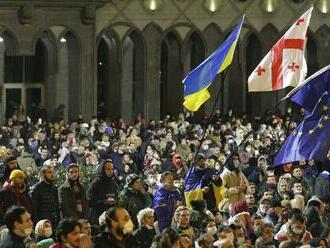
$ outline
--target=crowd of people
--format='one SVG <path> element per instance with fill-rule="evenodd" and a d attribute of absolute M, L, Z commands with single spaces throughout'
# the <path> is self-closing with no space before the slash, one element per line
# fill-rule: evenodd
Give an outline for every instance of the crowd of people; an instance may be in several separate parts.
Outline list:
<path fill-rule="evenodd" d="M 161 121 L 138 119 L 131 122 L 120 120 L 115 123 L 94 118 L 88 121 L 79 118 L 76 122 L 68 124 L 61 120 L 50 122 L 40 118 L 35 124 L 29 119 L 9 118 L 0 130 L 1 187 L 0 192 L 0 248 L 42 247 L 63 248 L 112 247 L 117 248 L 198 248 L 217 248 L 330 247 L 330 175 L 327 162 L 313 161 L 296 161 L 276 167 L 271 164 L 284 139 L 292 132 L 304 115 L 303 110 L 294 112 L 289 107 L 285 114 L 266 112 L 263 116 L 235 115 L 232 110 L 222 113 L 217 109 L 209 122 L 208 116 L 198 117 L 189 112 L 184 112 L 175 118 L 167 116 Z M 198 181 L 198 187 L 191 188 L 191 180 Z M 83 173 L 87 168 L 90 173 Z"/>

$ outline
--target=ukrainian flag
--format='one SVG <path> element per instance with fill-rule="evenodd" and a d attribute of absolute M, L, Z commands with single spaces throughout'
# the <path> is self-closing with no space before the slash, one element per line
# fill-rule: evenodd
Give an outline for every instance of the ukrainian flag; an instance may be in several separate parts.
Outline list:
<path fill-rule="evenodd" d="M 211 97 L 208 89 L 218 73 L 220 73 L 225 69 L 231 64 L 236 46 L 242 26 L 244 21 L 244 16 L 234 29 L 223 43 L 205 60 L 197 67 L 188 74 L 183 81 L 184 87 L 184 107 L 191 111 L 197 111 L 203 103 L 207 101 Z"/>

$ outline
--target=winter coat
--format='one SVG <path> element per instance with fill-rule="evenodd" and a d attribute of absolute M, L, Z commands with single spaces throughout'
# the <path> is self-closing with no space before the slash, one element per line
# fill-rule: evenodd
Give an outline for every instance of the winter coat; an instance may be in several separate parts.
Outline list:
<path fill-rule="evenodd" d="M 294 184 L 294 183 L 298 182 L 302 184 L 303 192 L 303 196 L 304 194 L 305 199 L 309 199 L 311 196 L 311 191 L 308 183 L 306 179 L 302 177 L 301 179 L 296 178 L 292 176 L 290 180 L 289 181 L 289 187 L 292 188 Z"/>
<path fill-rule="evenodd" d="M 129 186 L 125 186 L 125 188 L 120 192 L 119 197 L 119 206 L 123 207 L 124 208 L 128 211 L 135 226 L 138 226 L 137 217 L 138 212 L 143 209 L 152 206 L 152 202 L 150 197 L 148 193 L 144 193 L 137 191 Z"/>
<path fill-rule="evenodd" d="M 305 214 L 307 220 L 306 223 L 307 230 L 311 233 L 314 238 L 316 237 L 320 237 L 325 228 L 321 221 L 320 215 L 316 207 L 314 206 L 309 206 L 311 207 L 307 207 L 304 214 Z"/>
<path fill-rule="evenodd" d="M 280 242 L 285 241 L 290 241 L 292 240 L 301 242 L 304 244 L 306 244 L 313 239 L 313 238 L 310 232 L 307 231 L 306 230 L 304 234 L 298 237 L 295 237 L 295 236 L 292 232 L 289 227 L 289 223 L 287 223 L 283 225 L 280 230 L 274 237 L 274 239 Z"/>
<path fill-rule="evenodd" d="M 330 189 L 329 180 L 322 177 L 322 175 L 320 175 L 316 178 L 316 182 L 314 188 L 314 195 L 315 195 L 320 198 L 322 198 L 330 194 Z"/>
<path fill-rule="evenodd" d="M 24 206 L 30 213 L 31 211 L 31 200 L 28 195 L 27 193 L 19 193 L 15 191 L 13 187 L 9 184 L 7 184 L 7 185 L 0 189 L 0 224 L 3 224 L 3 218 L 6 212 L 11 206 L 15 205 L 20 206 Z"/>
<path fill-rule="evenodd" d="M 149 229 L 144 226 L 142 226 L 134 232 L 134 236 L 138 242 L 141 248 L 144 247 L 150 247 L 152 243 L 154 236 L 155 238 L 156 232 L 154 229 Z"/>
<path fill-rule="evenodd" d="M 160 232 L 167 227 L 168 227 L 172 224 L 171 223 L 176 207 L 176 202 L 179 201 L 183 201 L 183 200 L 179 192 L 175 189 L 168 189 L 164 186 L 160 186 L 156 191 L 154 196 L 153 203 L 153 207 L 155 212 L 155 216 L 158 222 L 158 224 Z"/>
<path fill-rule="evenodd" d="M 110 206 L 105 203 L 106 198 L 112 195 L 116 200 L 118 197 L 119 189 L 117 183 L 113 177 L 110 178 L 105 175 L 104 168 L 104 162 L 97 169 L 97 176 L 92 182 L 87 190 L 87 198 L 90 208 L 90 217 L 93 221 L 97 220 L 102 213 L 107 210 Z"/>
<path fill-rule="evenodd" d="M 59 187 L 58 194 L 59 202 L 61 217 L 63 218 L 67 217 L 71 217 L 77 219 L 83 218 L 87 219 L 88 217 L 88 206 L 86 197 L 86 193 L 84 188 L 78 181 L 79 193 L 81 199 L 82 211 L 81 213 L 77 211 L 76 204 L 76 194 L 77 194 L 74 190 L 74 188 L 73 183 L 69 181 L 69 179 L 68 178 L 60 188 Z"/>
<path fill-rule="evenodd" d="M 37 168 L 36 162 L 35 161 L 32 156 L 32 154 L 26 152 L 22 152 L 20 156 L 18 157 L 17 158 L 17 162 L 20 167 L 23 171 L 36 170 Z"/>
<path fill-rule="evenodd" d="M 14 233 L 12 232 L 8 232 L 4 237 L 0 245 L 0 248 L 25 248 L 24 239 L 24 238 L 18 236 Z"/>
<path fill-rule="evenodd" d="M 36 223 L 40 220 L 45 219 L 49 219 L 54 227 L 56 226 L 60 220 L 59 204 L 58 197 L 58 189 L 54 184 L 45 182 L 46 181 L 41 181 L 32 186 L 29 194 L 31 198 L 32 202 L 32 218 L 34 223 Z"/>
<path fill-rule="evenodd" d="M 107 248 L 111 247 L 112 248 L 121 248 L 123 247 L 118 245 L 118 240 L 110 233 L 105 232 L 96 236 L 94 240 L 94 248 Z M 139 244 L 135 237 L 132 235 L 126 235 L 124 238 L 124 248 L 143 248 Z"/>
<path fill-rule="evenodd" d="M 240 200 L 244 200 L 245 198 L 245 192 L 249 183 L 248 181 L 242 172 L 239 172 L 231 171 L 226 168 L 221 175 L 222 183 L 224 187 L 224 194 L 225 198 L 228 198 L 232 205 L 233 205 Z M 243 192 L 239 192 L 238 186 L 239 188 L 241 184 L 242 186 L 243 184 L 244 190 Z"/>

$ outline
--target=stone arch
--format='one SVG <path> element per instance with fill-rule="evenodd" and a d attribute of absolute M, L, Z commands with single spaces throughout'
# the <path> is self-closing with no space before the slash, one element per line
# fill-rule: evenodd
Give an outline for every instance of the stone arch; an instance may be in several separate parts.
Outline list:
<path fill-rule="evenodd" d="M 319 56 L 318 60 L 320 68 L 321 68 L 329 64 L 330 58 L 330 27 L 324 24 L 316 31 L 314 36 L 319 49 L 319 50 L 323 52 L 319 54 Z"/>
<path fill-rule="evenodd" d="M 263 44 L 263 55 L 265 55 L 271 48 L 276 42 L 280 37 L 280 34 L 276 27 L 273 24 L 269 23 L 262 28 L 261 33 L 262 40 Z"/>
<path fill-rule="evenodd" d="M 45 84 L 45 89 L 44 98 L 41 103 L 46 107 L 48 113 L 52 113 L 55 108 L 56 104 L 56 86 L 55 82 L 57 51 L 56 43 L 56 39 L 51 31 L 47 29 L 43 29 L 38 32 L 34 37 L 33 46 L 33 52 L 35 61 L 38 65 L 37 66 L 38 74 L 37 72 L 38 77 L 37 82 Z M 27 106 L 28 111 L 29 106 Z"/>
<path fill-rule="evenodd" d="M 5 51 L 6 55 L 13 56 L 19 54 L 19 48 L 17 39 L 14 33 L 10 30 L 6 28 L 4 28 L 1 34 L 2 39 L 3 37 L 3 42 L 5 47 Z"/>
<path fill-rule="evenodd" d="M 177 106 L 182 106 L 183 92 L 183 88 L 181 84 L 182 78 L 182 74 L 181 53 L 182 49 L 180 36 L 178 34 L 175 30 L 167 30 L 162 40 L 161 46 L 160 69 L 160 117 L 162 118 L 168 114 L 172 115 L 176 115 L 181 112 L 181 108 Z"/>
<path fill-rule="evenodd" d="M 109 27 L 105 29 L 98 35 L 96 45 L 97 43 L 97 64 L 96 62 L 97 70 L 97 111 L 98 117 L 103 118 L 101 119 L 108 118 L 119 119 L 121 112 L 119 111 L 121 104 L 120 73 L 121 49 L 121 45 L 119 37 L 116 31 Z"/>

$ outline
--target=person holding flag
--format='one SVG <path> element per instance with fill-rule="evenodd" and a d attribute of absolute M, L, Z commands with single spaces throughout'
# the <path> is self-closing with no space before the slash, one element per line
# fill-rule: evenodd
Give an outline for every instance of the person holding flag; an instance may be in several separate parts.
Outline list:
<path fill-rule="evenodd" d="M 200 152 L 196 157 L 195 162 L 187 173 L 185 179 L 185 190 L 184 194 L 187 207 L 191 208 L 191 201 L 196 200 L 200 200 L 205 199 L 207 203 L 208 209 L 213 209 L 217 207 L 217 205 L 220 201 L 219 197 L 220 193 L 220 188 L 222 184 L 222 181 L 219 175 L 216 175 L 216 169 L 207 168 L 206 161 L 206 156 Z"/>
<path fill-rule="evenodd" d="M 225 41 L 205 60 L 185 77 L 183 81 L 184 87 L 184 107 L 191 111 L 197 111 L 203 103 L 205 103 L 210 97 L 208 88 L 217 75 L 223 71 L 231 64 L 242 26 L 244 22 L 244 16 L 234 28 Z M 206 167 L 206 156 L 196 153 L 195 162 L 188 171 L 185 177 L 185 198 L 187 206 L 191 207 L 190 202 L 193 200 L 202 200 L 205 196 L 209 209 L 218 204 L 222 200 L 221 187 L 221 179 L 219 175 L 215 175 L 216 171 Z M 204 133 L 200 142 L 202 145 L 206 130 Z M 214 106 L 209 121 L 212 117 L 215 105 Z"/>

